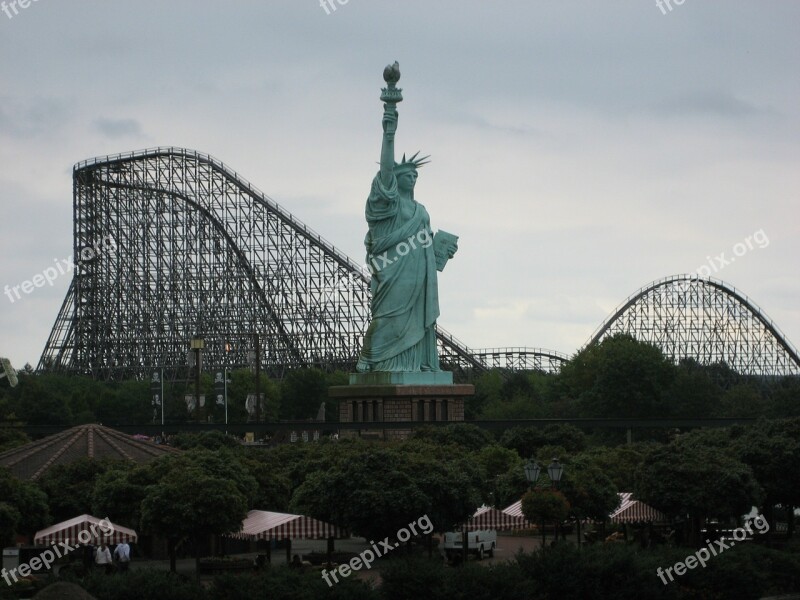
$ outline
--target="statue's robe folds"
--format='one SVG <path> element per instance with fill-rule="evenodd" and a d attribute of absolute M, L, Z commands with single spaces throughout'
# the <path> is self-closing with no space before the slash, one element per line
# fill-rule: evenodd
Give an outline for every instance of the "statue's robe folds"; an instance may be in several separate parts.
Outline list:
<path fill-rule="evenodd" d="M 364 343 L 357 367 L 360 372 L 380 371 L 401 372 L 438 371 L 439 365 L 436 344 L 435 324 L 439 314 L 437 271 L 428 211 L 413 199 L 401 200 L 394 175 L 389 186 L 383 186 L 379 173 L 374 179 L 366 207 L 366 217 L 369 228 L 365 241 L 367 252 L 367 263 L 372 271 L 371 290 L 371 305 L 372 319 L 365 336 Z"/>

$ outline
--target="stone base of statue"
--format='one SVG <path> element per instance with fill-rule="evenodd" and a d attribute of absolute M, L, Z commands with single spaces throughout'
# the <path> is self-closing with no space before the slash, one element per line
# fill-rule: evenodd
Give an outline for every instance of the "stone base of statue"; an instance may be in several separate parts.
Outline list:
<path fill-rule="evenodd" d="M 464 400 L 474 394 L 474 385 L 452 383 L 452 372 L 429 372 L 407 373 L 375 372 L 371 373 L 356 373 L 350 375 L 350 385 L 329 387 L 329 397 L 339 400 L 339 419 L 342 424 L 354 424 L 354 427 L 341 427 L 340 438 L 355 437 L 392 440 L 408 438 L 412 431 L 411 423 L 464 422 Z"/>

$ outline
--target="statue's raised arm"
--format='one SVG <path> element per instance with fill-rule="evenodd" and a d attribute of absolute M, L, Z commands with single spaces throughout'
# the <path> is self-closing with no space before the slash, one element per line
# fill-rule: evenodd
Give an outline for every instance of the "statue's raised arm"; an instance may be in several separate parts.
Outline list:
<path fill-rule="evenodd" d="M 399 62 L 395 61 L 393 65 L 388 65 L 384 70 L 383 76 L 388 86 L 382 90 L 381 99 L 384 103 L 384 111 L 382 123 L 383 127 L 383 136 L 380 165 L 381 184 L 388 187 L 391 183 L 393 169 L 395 164 L 394 145 L 394 139 L 398 121 L 397 103 L 402 101 L 402 89 L 395 87 L 400 78 Z"/>

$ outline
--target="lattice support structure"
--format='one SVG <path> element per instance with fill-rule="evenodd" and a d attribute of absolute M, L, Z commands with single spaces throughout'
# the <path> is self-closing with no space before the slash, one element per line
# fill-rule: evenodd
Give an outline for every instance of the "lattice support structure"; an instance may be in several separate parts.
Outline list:
<path fill-rule="evenodd" d="M 678 275 L 655 281 L 629 297 L 600 327 L 587 345 L 596 343 L 609 336 L 619 333 L 628 334 L 639 340 L 654 344 L 673 359 L 692 358 L 703 364 L 724 363 L 740 374 L 764 376 L 800 375 L 800 356 L 788 339 L 757 305 L 746 296 L 722 281 L 690 275 Z"/>
<path fill-rule="evenodd" d="M 92 159 L 74 167 L 74 254 L 76 261 L 73 280 L 41 358 L 38 370 L 86 374 L 103 379 L 146 377 L 155 369 L 165 368 L 174 378 L 188 371 L 189 340 L 197 334 L 205 339 L 204 368 L 253 366 L 255 333 L 259 334 L 263 369 L 276 377 L 296 367 L 353 370 L 369 319 L 369 273 L 217 159 L 194 151 L 177 148 L 158 148 L 144 151 Z M 457 371 L 483 371 L 487 365 L 454 337 L 440 329 L 439 342 L 442 365 Z"/>

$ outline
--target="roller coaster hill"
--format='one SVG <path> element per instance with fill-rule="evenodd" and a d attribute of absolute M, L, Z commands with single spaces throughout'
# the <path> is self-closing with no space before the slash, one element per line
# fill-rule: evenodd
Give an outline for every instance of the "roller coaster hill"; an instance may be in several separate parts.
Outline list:
<path fill-rule="evenodd" d="M 223 163 L 207 155 L 187 149 L 165 147 L 85 160 L 73 169 L 74 255 L 77 259 L 72 280 L 38 365 L 38 372 L 88 375 L 105 381 L 149 377 L 154 370 L 164 369 L 165 379 L 186 377 L 190 368 L 186 357 L 192 337 L 204 338 L 203 369 L 251 367 L 258 339 L 262 369 L 272 377 L 281 377 L 289 370 L 308 367 L 352 371 L 369 319 L 369 272 Z M 680 274 L 653 282 L 629 297 L 595 332 L 588 345 L 620 332 L 654 344 L 676 360 L 689 357 L 703 364 L 724 363 L 741 374 L 773 377 L 800 374 L 800 358 L 795 348 L 755 303 L 738 290 L 721 281 Z M 461 377 L 493 369 L 557 372 L 568 358 L 564 353 L 536 348 L 471 349 L 441 327 L 437 330 L 441 364 Z"/>

